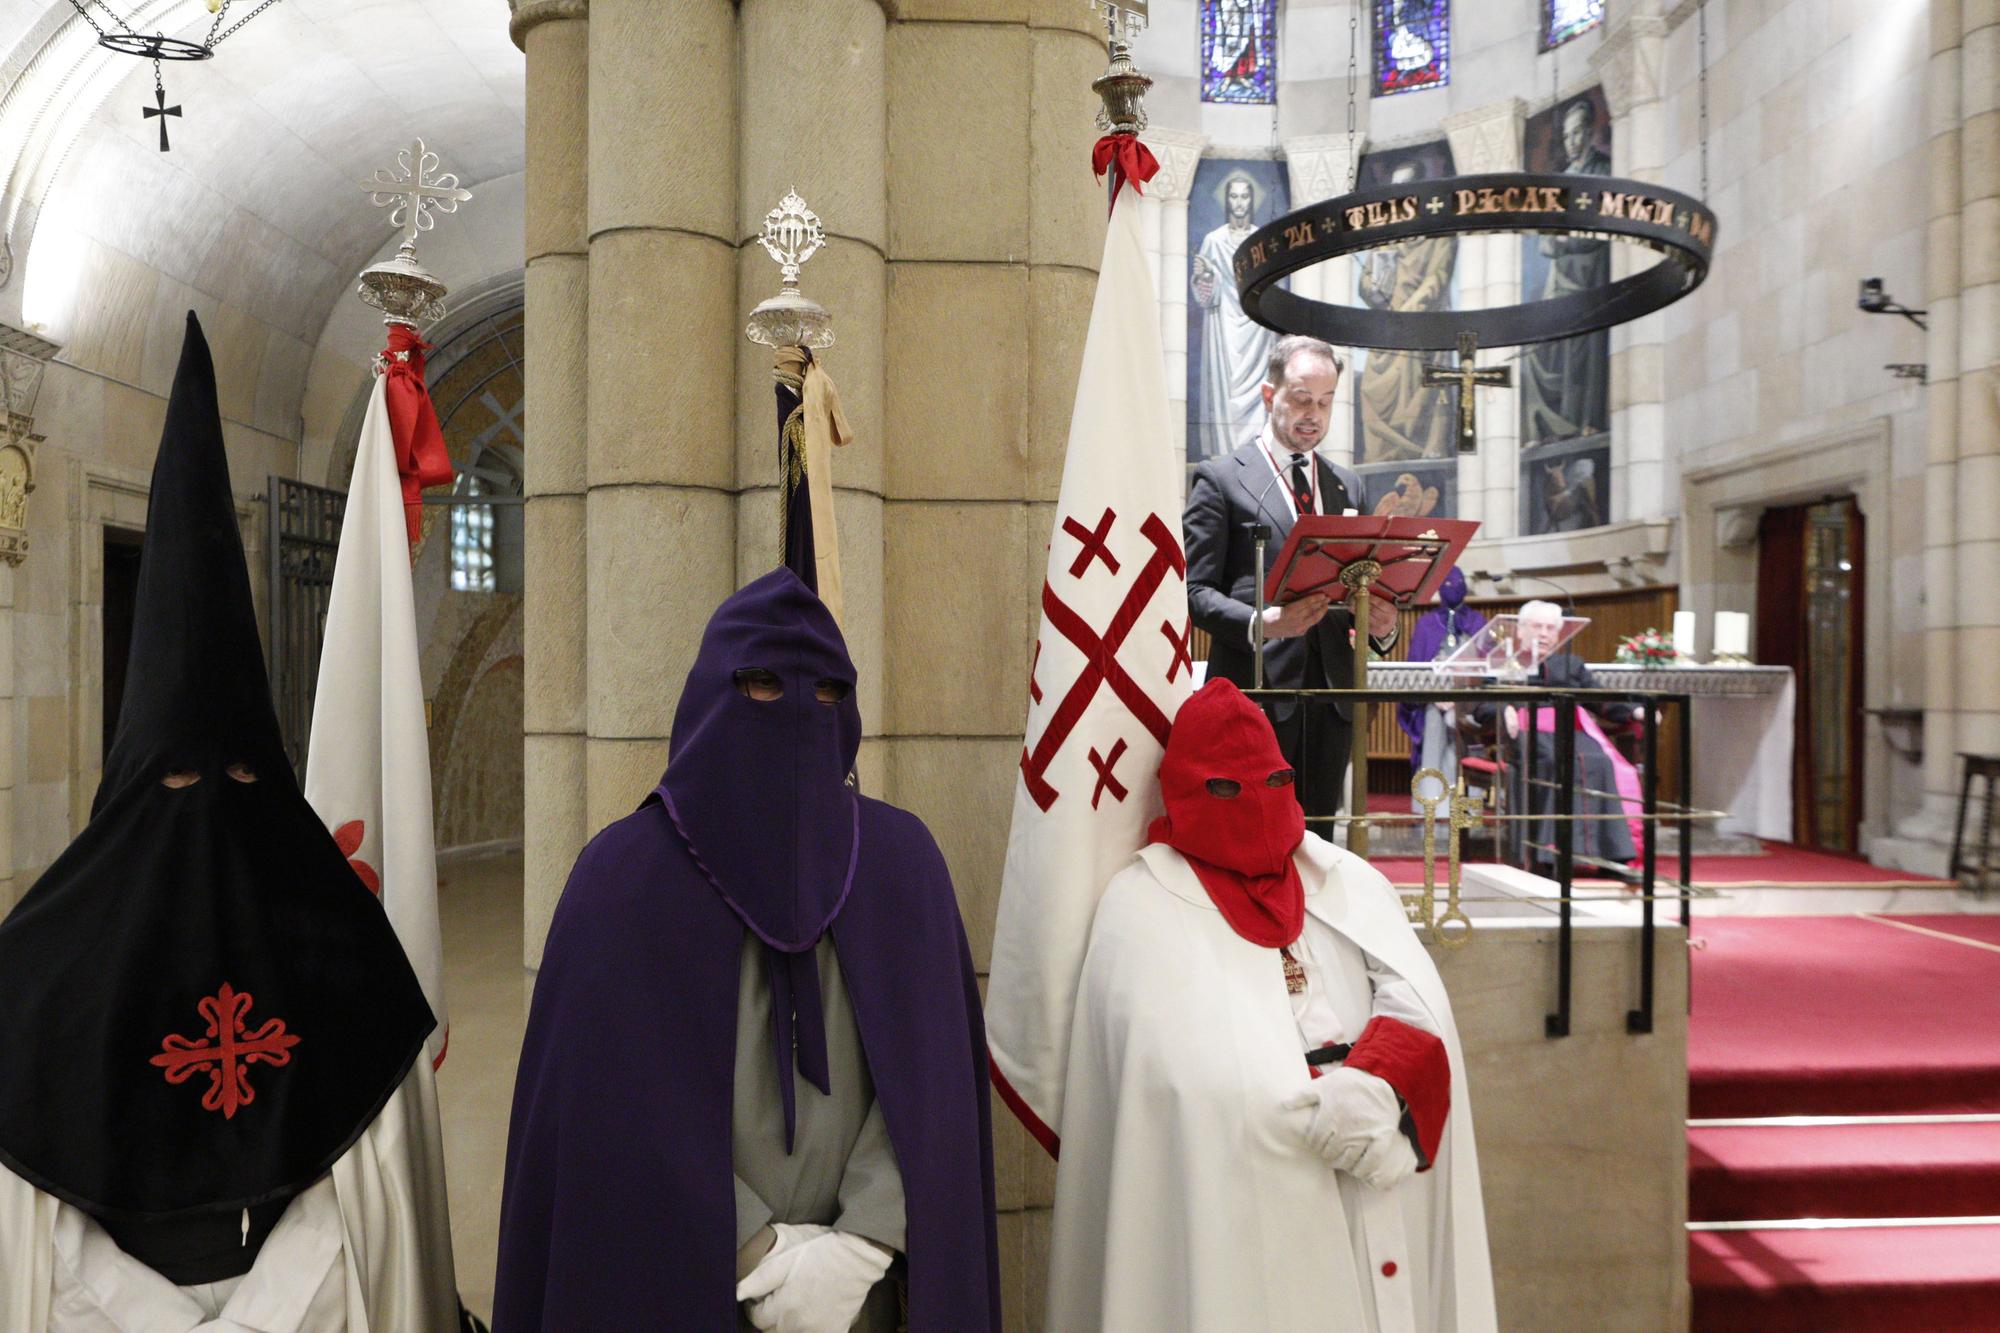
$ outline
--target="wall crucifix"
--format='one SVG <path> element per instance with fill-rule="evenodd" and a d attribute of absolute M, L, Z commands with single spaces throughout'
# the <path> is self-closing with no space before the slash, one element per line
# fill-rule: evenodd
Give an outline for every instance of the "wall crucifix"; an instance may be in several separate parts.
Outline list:
<path fill-rule="evenodd" d="M 1427 387 L 1450 387 L 1456 389 L 1458 410 L 1457 451 L 1462 454 L 1475 453 L 1477 447 L 1475 387 L 1512 387 L 1511 367 L 1476 367 L 1477 335 L 1468 331 L 1458 334 L 1458 366 L 1454 369 L 1432 366 L 1423 367 L 1422 382 Z"/>

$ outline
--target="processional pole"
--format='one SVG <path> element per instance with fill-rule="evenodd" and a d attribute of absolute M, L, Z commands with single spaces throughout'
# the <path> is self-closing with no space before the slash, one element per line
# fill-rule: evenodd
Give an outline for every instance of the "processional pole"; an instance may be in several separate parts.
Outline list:
<path fill-rule="evenodd" d="M 826 244 L 822 223 L 795 191 L 790 191 L 765 218 L 759 242 L 781 270 L 781 292 L 757 305 L 749 317 L 745 335 L 754 343 L 772 348 L 774 388 L 777 409 L 781 561 L 817 592 L 839 623 L 843 616 L 843 598 L 833 506 L 831 452 L 852 439 L 834 385 L 812 353 L 834 344 L 832 317 L 823 306 L 800 293 L 801 267 Z"/>

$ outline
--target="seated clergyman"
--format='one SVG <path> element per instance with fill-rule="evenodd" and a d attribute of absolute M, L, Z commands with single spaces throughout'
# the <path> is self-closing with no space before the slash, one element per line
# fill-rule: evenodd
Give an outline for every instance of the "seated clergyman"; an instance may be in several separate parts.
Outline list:
<path fill-rule="evenodd" d="M 519 1067 L 502 1212 L 495 1331 L 767 1328 L 789 1333 L 895 1330 L 903 1314 L 915 1329 L 999 1329 L 997 1256 L 984 1037 L 976 981 L 951 884 L 938 847 L 915 816 L 859 795 L 849 783 L 861 736 L 853 667 L 831 613 L 798 577 L 781 569 L 736 592 L 712 617 L 677 708 L 666 775 L 637 811 L 602 832 L 580 855 L 551 924 Z"/>
<path fill-rule="evenodd" d="M 1213 681 L 1185 703 L 1173 724 L 1159 776 L 1166 814 L 1152 826 L 1150 843 L 1109 883 L 1096 914 L 1079 990 L 1063 1107 L 1047 1327 L 1071 1330 L 1493 1330 L 1496 1320 L 1464 1066 L 1447 996 L 1392 887 L 1363 861 L 1306 831 L 1287 766 L 1266 717 L 1229 682 Z"/>

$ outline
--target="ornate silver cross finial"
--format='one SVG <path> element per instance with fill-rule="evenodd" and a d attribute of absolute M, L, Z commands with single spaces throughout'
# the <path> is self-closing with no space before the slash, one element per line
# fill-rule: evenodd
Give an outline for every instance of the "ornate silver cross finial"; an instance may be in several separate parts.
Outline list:
<path fill-rule="evenodd" d="M 375 206 L 392 206 L 389 224 L 404 231 L 404 246 L 413 248 L 419 234 L 435 226 L 432 212 L 455 213 L 458 203 L 472 199 L 471 191 L 459 187 L 455 173 L 432 174 L 441 163 L 437 154 L 426 149 L 422 140 L 417 138 L 408 149 L 399 151 L 395 169 L 377 168 L 372 179 L 360 182 L 361 188 L 370 192 Z"/>
<path fill-rule="evenodd" d="M 1105 72 L 1091 84 L 1104 103 L 1097 116 L 1098 127 L 1110 133 L 1135 133 L 1148 127 L 1142 98 L 1153 81 L 1138 69 L 1131 56 L 1130 43 L 1148 24 L 1148 0 L 1087 0 L 1092 10 L 1103 13 L 1109 47 L 1110 62 Z"/>
<path fill-rule="evenodd" d="M 400 229 L 404 236 L 393 258 L 362 271 L 358 293 L 365 304 L 385 312 L 385 323 L 416 327 L 441 315 L 447 287 L 416 260 L 416 244 L 419 234 L 435 227 L 434 213 L 455 213 L 459 203 L 472 199 L 472 192 L 460 187 L 455 173 L 435 174 L 441 160 L 419 138 L 398 153 L 395 169 L 377 168 L 373 179 L 359 182 L 377 207 L 391 206 L 390 225 Z"/>
<path fill-rule="evenodd" d="M 788 192 L 777 207 L 767 213 L 760 236 L 760 243 L 769 256 L 781 265 L 782 290 L 796 293 L 803 265 L 824 245 L 825 235 L 821 220 L 805 204 L 795 190 Z"/>
<path fill-rule="evenodd" d="M 805 263 L 825 245 L 826 235 L 820 219 L 794 190 L 790 190 L 777 206 L 767 213 L 758 242 L 781 269 L 781 292 L 758 305 L 752 313 L 745 333 L 753 342 L 772 347 L 800 346 L 823 349 L 834 342 L 829 312 L 799 292 L 800 273 Z"/>

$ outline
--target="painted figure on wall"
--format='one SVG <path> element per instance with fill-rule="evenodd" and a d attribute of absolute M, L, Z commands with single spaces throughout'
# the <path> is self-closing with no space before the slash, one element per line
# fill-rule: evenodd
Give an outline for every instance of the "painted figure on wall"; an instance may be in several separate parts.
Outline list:
<path fill-rule="evenodd" d="M 1521 358 L 1522 446 L 1601 433 L 1609 429 L 1609 336 L 1606 330 L 1524 348 Z M 1601 90 L 1595 88 L 1529 120 L 1525 158 L 1529 172 L 1610 175 L 1610 117 Z M 1523 288 L 1526 300 L 1552 300 L 1608 284 L 1611 276 L 1610 244 L 1604 240 L 1554 235 L 1525 238 Z"/>
<path fill-rule="evenodd" d="M 1537 457 L 1525 462 L 1529 482 L 1526 492 L 1524 529 L 1531 534 L 1578 531 L 1606 524 L 1609 520 L 1609 446 L 1600 445 L 1577 453 L 1567 453 L 1559 457 Z"/>
<path fill-rule="evenodd" d="M 1454 399 L 1447 390 L 1423 385 L 1424 353 L 1370 349 L 1362 366 L 1357 390 L 1358 412 L 1357 465 L 1452 458 L 1455 446 Z M 1358 290 L 1362 302 L 1373 309 L 1406 313 L 1450 309 L 1457 243 L 1453 237 L 1433 237 L 1403 242 L 1373 250 L 1358 261 Z M 1359 184 L 1363 189 L 1378 184 L 1398 184 L 1453 174 L 1449 146 L 1441 141 L 1377 154 L 1364 159 Z"/>
<path fill-rule="evenodd" d="M 1198 169 L 1190 212 L 1190 237 L 1201 237 L 1190 249 L 1190 371 L 1188 463 L 1228 454 L 1261 425 L 1264 414 L 1262 391 L 1268 357 L 1277 335 L 1251 320 L 1242 309 L 1232 268 L 1237 249 L 1254 230 L 1288 208 L 1276 161 L 1204 161 Z"/>

